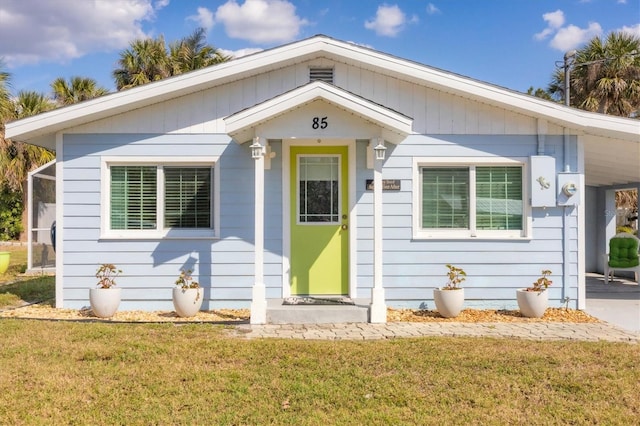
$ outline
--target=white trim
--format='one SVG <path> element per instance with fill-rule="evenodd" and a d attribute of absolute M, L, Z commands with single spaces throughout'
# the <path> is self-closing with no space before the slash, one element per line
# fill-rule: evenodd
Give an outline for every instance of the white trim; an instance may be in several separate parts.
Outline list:
<path fill-rule="evenodd" d="M 523 114 L 546 119 L 551 123 L 580 130 L 597 135 L 620 138 L 640 143 L 640 121 L 583 111 L 475 80 L 345 42 L 320 35 L 237 59 L 225 63 L 122 91 L 6 124 L 6 138 L 26 142 L 36 142 L 42 146 L 49 146 L 55 132 L 164 101 L 193 93 L 296 63 L 321 57 L 334 61 L 346 63 L 469 99 Z"/>
<path fill-rule="evenodd" d="M 64 153 L 63 134 L 59 132 L 55 135 L 56 143 L 56 252 L 55 299 L 56 308 L 64 308 L 64 228 L 64 204 L 65 200 L 64 195 Z"/>
<path fill-rule="evenodd" d="M 304 157 L 330 157 L 338 159 L 338 167 L 337 165 L 339 187 L 338 206 L 338 218 L 336 221 L 322 222 L 300 222 L 300 206 L 298 202 L 296 205 L 296 225 L 305 226 L 333 226 L 340 225 L 342 222 L 341 216 L 342 208 L 342 177 L 342 155 L 338 154 L 298 154 L 296 158 L 296 165 L 297 167 L 296 176 L 300 177 L 300 160 Z M 296 185 L 296 193 L 300 195 L 300 180 L 297 178 Z"/>
<path fill-rule="evenodd" d="M 374 159 L 374 164 L 373 217 L 374 221 L 373 226 L 373 274 L 374 284 L 371 293 L 370 316 L 370 322 L 375 323 L 387 323 L 387 310 L 385 298 L 385 293 L 383 285 L 383 205 L 382 175 L 383 160 Z M 370 142 L 368 149 L 373 151 L 378 144 L 384 144 L 383 138 L 373 138 Z"/>
<path fill-rule="evenodd" d="M 56 163 L 56 160 L 54 159 L 28 173 L 27 184 L 27 242 L 28 246 L 27 255 L 27 269 L 29 270 L 33 269 L 33 232 L 46 230 L 46 228 L 33 228 L 33 178 L 45 179 L 46 180 L 56 181 L 56 176 L 41 174 L 41 171 Z"/>
<path fill-rule="evenodd" d="M 101 190 L 100 203 L 101 219 L 100 240 L 125 239 L 146 240 L 169 239 L 215 239 L 219 238 L 220 209 L 219 156 L 211 156 L 187 157 L 186 156 L 168 157 L 153 156 L 149 157 L 115 156 L 102 156 L 101 161 Z M 156 219 L 158 228 L 153 230 L 110 230 L 110 178 L 109 167 L 118 165 L 150 165 L 157 166 L 157 198 L 161 204 L 158 209 Z M 211 167 L 213 183 L 212 187 L 213 195 L 211 210 L 212 215 L 211 222 L 214 229 L 169 229 L 162 226 L 164 222 L 164 212 L 162 207 L 164 202 L 164 177 L 163 166 Z"/>
<path fill-rule="evenodd" d="M 586 220 L 585 216 L 586 190 L 584 175 L 585 153 L 584 148 L 584 139 L 578 135 L 577 140 L 577 170 L 580 175 L 578 192 L 582 195 L 582 201 L 578 206 L 577 231 L 578 257 L 577 261 L 578 273 L 578 287 L 577 291 L 578 297 L 577 304 L 577 308 L 582 310 L 586 309 L 586 273 L 585 269 L 586 265 Z M 597 233 L 597 230 L 592 231 Z"/>
<path fill-rule="evenodd" d="M 282 139 L 282 239 L 283 254 L 282 259 L 282 298 L 290 297 L 291 237 L 291 217 L 290 210 L 291 196 L 289 187 L 290 171 L 290 147 L 295 146 L 318 146 L 317 141 L 297 139 Z M 357 297 L 357 244 L 356 232 L 357 228 L 356 175 L 356 139 L 351 139 L 322 140 L 322 146 L 347 146 L 348 152 L 348 171 L 349 177 L 348 188 L 349 204 L 348 208 L 349 238 L 349 295 L 352 299 Z"/>
<path fill-rule="evenodd" d="M 265 182 L 265 155 L 261 155 L 260 157 L 254 160 L 254 260 L 254 283 L 252 289 L 252 295 L 250 324 L 266 324 L 266 318 L 267 302 L 266 299 L 266 289 L 264 281 L 264 229 L 265 219 L 264 215 L 265 205 L 265 196 L 264 192 Z M 266 143 L 265 139 L 260 137 L 256 137 L 255 142 L 265 147 Z"/>
<path fill-rule="evenodd" d="M 493 157 L 414 157 L 412 174 L 413 180 L 412 213 L 413 239 L 457 239 L 492 240 L 531 239 L 532 233 L 532 211 L 529 201 L 528 157 L 516 157 L 510 158 L 497 156 Z M 522 166 L 523 230 L 494 230 L 488 231 L 475 229 L 475 223 L 476 211 L 475 202 L 469 202 L 469 208 L 470 220 L 469 229 L 425 229 L 421 228 L 422 206 L 421 168 L 430 166 L 441 167 L 470 167 L 470 173 L 470 201 L 476 199 L 475 188 L 475 166 L 499 166 L 501 165 Z"/>
<path fill-rule="evenodd" d="M 313 82 L 241 111 L 224 118 L 226 128 L 225 132 L 234 138 L 239 144 L 255 137 L 255 129 L 263 123 L 316 100 L 321 99 L 327 102 L 375 124 L 385 131 L 385 136 L 390 142 L 399 143 L 412 133 L 412 119 L 404 115 L 363 98 L 359 97 L 340 88 L 321 81 Z"/>

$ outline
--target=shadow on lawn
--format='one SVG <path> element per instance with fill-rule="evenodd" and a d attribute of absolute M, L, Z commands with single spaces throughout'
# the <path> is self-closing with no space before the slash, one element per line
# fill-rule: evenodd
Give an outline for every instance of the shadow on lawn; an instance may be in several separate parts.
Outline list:
<path fill-rule="evenodd" d="M 38 276 L 19 280 L 8 284 L 0 284 L 0 309 L 12 308 L 13 307 L 22 306 L 26 304 L 37 303 L 53 304 L 55 297 L 55 278 L 52 276 Z"/>

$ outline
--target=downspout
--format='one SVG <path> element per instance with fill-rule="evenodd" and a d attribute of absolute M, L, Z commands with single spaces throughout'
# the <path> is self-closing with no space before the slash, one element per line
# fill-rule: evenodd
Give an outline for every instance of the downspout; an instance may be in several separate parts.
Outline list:
<path fill-rule="evenodd" d="M 563 215 L 563 282 L 561 299 L 564 301 L 568 296 L 568 291 L 570 276 L 569 266 L 570 262 L 570 245 L 569 241 L 570 237 L 570 231 L 569 227 L 570 223 L 569 216 L 571 213 L 570 206 L 564 205 L 562 211 Z M 570 159 L 569 161 L 570 145 L 569 147 L 570 139 L 569 130 L 565 126 L 563 134 L 563 152 L 564 172 L 567 173 L 571 172 Z"/>

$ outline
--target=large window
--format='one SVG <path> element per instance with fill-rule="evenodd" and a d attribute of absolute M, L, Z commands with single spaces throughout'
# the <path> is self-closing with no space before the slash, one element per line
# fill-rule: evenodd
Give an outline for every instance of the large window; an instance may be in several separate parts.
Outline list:
<path fill-rule="evenodd" d="M 417 163 L 417 176 L 419 184 L 417 188 L 419 199 L 416 199 L 419 209 L 415 234 L 419 237 L 521 237 L 527 234 L 527 222 L 525 204 L 523 174 L 523 164 L 455 164 L 447 163 L 423 164 Z"/>
<path fill-rule="evenodd" d="M 103 222 L 103 236 L 110 237 L 209 237 L 214 236 L 215 211 L 214 204 L 214 164 L 179 164 L 175 163 L 157 164 L 143 164 L 117 163 L 105 162 L 104 166 L 106 182 L 105 192 L 107 209 L 102 210 L 107 216 Z"/>

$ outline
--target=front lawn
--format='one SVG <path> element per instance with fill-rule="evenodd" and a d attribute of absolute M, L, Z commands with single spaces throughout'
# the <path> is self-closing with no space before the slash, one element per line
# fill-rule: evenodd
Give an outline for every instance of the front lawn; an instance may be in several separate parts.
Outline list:
<path fill-rule="evenodd" d="M 206 324 L 112 324 L 1 319 L 0 324 L 0 418 L 7 424 L 289 424 L 293 425 L 372 424 L 639 424 L 638 385 L 640 379 L 639 348 L 633 344 L 593 342 L 549 342 L 480 338 L 431 338 L 366 341 L 247 340 L 229 335 L 223 326 Z"/>

